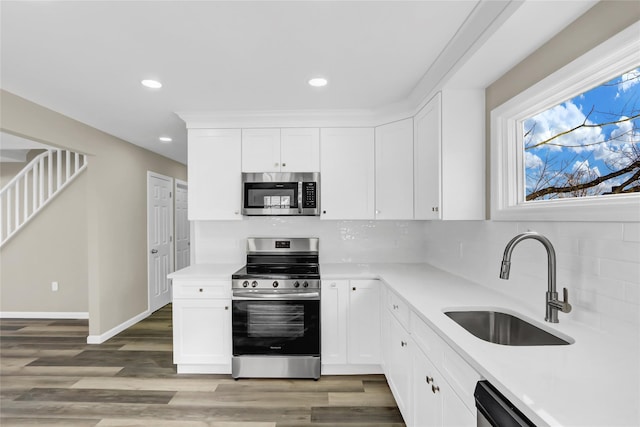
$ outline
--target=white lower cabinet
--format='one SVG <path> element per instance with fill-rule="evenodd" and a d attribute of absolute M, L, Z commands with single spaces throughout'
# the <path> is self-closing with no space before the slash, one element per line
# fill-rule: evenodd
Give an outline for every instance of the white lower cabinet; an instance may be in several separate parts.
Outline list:
<path fill-rule="evenodd" d="M 323 374 L 347 374 L 380 373 L 381 356 L 380 317 L 380 282 L 376 280 L 333 280 L 321 282 L 321 346 Z"/>
<path fill-rule="evenodd" d="M 382 342 L 384 371 L 391 390 L 407 426 L 424 427 L 469 427 L 477 425 L 473 397 L 473 392 L 476 382 L 482 378 L 410 308 L 407 303 L 390 289 L 385 288 L 386 296 L 383 301 L 384 308 L 382 331 Z"/>
<path fill-rule="evenodd" d="M 231 300 L 229 294 L 232 285 L 227 281 L 202 283 L 174 282 L 173 319 L 173 354 L 178 373 L 217 373 L 224 374 L 231 373 Z"/>
<path fill-rule="evenodd" d="M 383 347 L 385 350 L 384 368 L 387 381 L 396 401 L 398 407 L 403 416 L 405 422 L 408 426 L 412 425 L 411 417 L 412 397 L 412 372 L 411 368 L 412 362 L 412 345 L 410 336 L 408 332 L 391 313 L 387 309 L 383 332 Z"/>
<path fill-rule="evenodd" d="M 412 425 L 419 427 L 439 426 L 456 427 L 475 427 L 477 421 L 474 413 L 467 408 L 463 402 L 455 393 L 449 384 L 434 366 L 426 355 L 416 348 L 413 352 L 413 400 Z"/>

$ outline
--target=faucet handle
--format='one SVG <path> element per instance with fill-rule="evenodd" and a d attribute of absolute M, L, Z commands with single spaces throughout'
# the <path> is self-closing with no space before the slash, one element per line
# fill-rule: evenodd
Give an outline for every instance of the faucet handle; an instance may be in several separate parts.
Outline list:
<path fill-rule="evenodd" d="M 561 310 L 562 312 L 567 313 L 571 312 L 572 308 L 571 304 L 569 303 L 568 290 L 566 287 L 563 287 L 563 306 Z"/>

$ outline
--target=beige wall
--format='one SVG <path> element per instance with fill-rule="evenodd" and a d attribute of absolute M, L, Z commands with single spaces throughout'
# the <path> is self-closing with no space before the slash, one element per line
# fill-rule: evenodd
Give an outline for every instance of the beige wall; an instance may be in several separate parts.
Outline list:
<path fill-rule="evenodd" d="M 2 113 L 0 124 L 1 130 L 51 145 L 89 154 L 88 167 L 79 185 L 85 189 L 73 189 L 79 193 L 53 202 L 66 205 L 61 209 L 68 214 L 81 215 L 77 220 L 85 224 L 76 244 L 85 248 L 83 256 L 75 254 L 78 264 L 77 277 L 85 276 L 91 335 L 100 335 L 147 310 L 146 207 L 146 183 L 148 170 L 186 181 L 186 166 L 145 150 L 2 90 L 0 98 Z M 44 238 L 25 234 L 9 242 L 0 254 L 3 270 L 0 286 L 2 296 L 1 311 L 19 311 L 5 304 L 4 295 L 11 295 L 10 301 L 28 301 L 29 292 L 18 285 L 19 279 L 4 274 L 5 252 L 14 251 L 13 260 L 26 266 L 34 264 L 29 249 L 41 245 Z M 65 264 L 74 269 L 74 263 L 67 260 L 60 261 L 61 254 L 54 252 L 36 262 L 43 271 L 55 272 L 53 265 Z M 39 299 L 33 303 L 33 311 L 79 311 L 70 307 L 63 309 Z M 28 270 L 15 267 L 8 270 L 29 274 Z M 50 282 L 49 275 L 36 280 Z M 47 241 L 57 241 L 58 237 L 51 236 Z M 59 228 L 54 221 L 48 227 Z M 85 212 L 75 213 L 76 208 Z"/>
<path fill-rule="evenodd" d="M 486 104 L 487 118 L 493 109 L 569 63 L 575 59 L 629 26 L 640 20 L 640 4 L 636 1 L 615 1 L 607 0 L 598 3 L 557 35 L 491 85 L 486 90 Z M 486 130 L 489 130 L 489 122 L 487 122 Z"/>

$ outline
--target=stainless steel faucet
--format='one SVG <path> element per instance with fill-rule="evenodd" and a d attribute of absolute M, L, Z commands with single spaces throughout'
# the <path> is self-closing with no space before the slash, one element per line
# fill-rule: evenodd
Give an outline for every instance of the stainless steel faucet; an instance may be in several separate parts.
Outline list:
<path fill-rule="evenodd" d="M 563 301 L 558 300 L 558 295 L 556 289 L 556 257 L 554 248 L 550 241 L 544 236 L 536 232 L 525 232 L 514 237 L 506 246 L 504 253 L 500 271 L 500 278 L 505 280 L 509 279 L 512 252 L 515 246 L 520 242 L 527 239 L 533 239 L 541 242 L 547 251 L 548 259 L 548 289 L 546 293 L 546 310 L 545 321 L 553 323 L 558 323 L 558 310 L 568 314 L 572 308 L 568 301 L 568 293 L 567 288 L 563 288 Z"/>

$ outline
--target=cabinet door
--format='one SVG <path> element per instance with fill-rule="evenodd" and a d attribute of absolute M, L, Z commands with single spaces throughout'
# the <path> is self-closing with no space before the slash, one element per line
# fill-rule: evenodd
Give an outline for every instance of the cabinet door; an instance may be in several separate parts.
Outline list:
<path fill-rule="evenodd" d="M 349 280 L 335 280 L 333 281 L 322 281 L 321 286 L 321 355 L 323 364 L 347 364 L 347 338 L 348 318 Z"/>
<path fill-rule="evenodd" d="M 231 301 L 227 299 L 206 299 L 175 299 L 173 303 L 173 322 L 174 332 L 173 336 L 174 354 L 174 363 L 179 364 L 231 364 Z"/>
<path fill-rule="evenodd" d="M 375 128 L 375 180 L 376 206 L 375 211 L 376 219 L 393 219 L 398 220 L 413 219 L 413 200 L 414 196 L 413 187 L 413 121 L 411 118 Z"/>
<path fill-rule="evenodd" d="M 384 341 L 383 345 L 388 348 L 387 356 L 389 360 L 385 360 L 385 368 L 389 385 L 400 410 L 407 425 L 413 425 L 411 419 L 412 370 L 411 369 L 412 358 L 408 333 L 393 316 L 387 309 L 387 313 L 388 329 L 388 341 Z"/>
<path fill-rule="evenodd" d="M 349 318 L 348 361 L 352 364 L 380 364 L 381 358 L 380 307 L 380 283 L 376 280 L 352 280 L 349 284 Z"/>
<path fill-rule="evenodd" d="M 441 142 L 441 96 L 438 92 L 414 118 L 414 212 L 414 219 L 440 219 L 442 211 L 441 206 L 441 172 L 440 168 Z M 450 197 L 457 197 L 453 193 Z"/>
<path fill-rule="evenodd" d="M 321 162 L 321 197 L 322 219 L 334 219 L 353 220 L 374 219 L 374 132 L 372 128 L 329 128 L 321 130 L 320 154 Z"/>
<path fill-rule="evenodd" d="M 441 394 L 442 404 L 442 418 L 441 425 L 445 427 L 477 427 L 477 418 L 475 413 L 471 411 L 455 393 L 446 381 L 439 381 L 437 384 L 439 388 L 438 394 Z"/>
<path fill-rule="evenodd" d="M 232 219 L 237 220 L 241 219 L 240 213 L 241 203 L 241 134 L 239 129 L 222 130 L 208 129 L 193 129 L 188 131 L 188 175 L 189 185 L 188 214 L 189 220 L 210 220 L 221 219 L 228 220 Z"/>
<path fill-rule="evenodd" d="M 442 426 L 442 403 L 441 394 L 434 391 L 435 381 L 438 377 L 437 371 L 429 359 L 423 353 L 417 346 L 413 351 L 413 424 L 417 426 Z"/>
<path fill-rule="evenodd" d="M 242 129 L 242 172 L 280 172 L 280 129 Z"/>
<path fill-rule="evenodd" d="M 282 172 L 320 172 L 320 136 L 318 128 L 286 128 L 281 130 L 280 156 Z"/>

